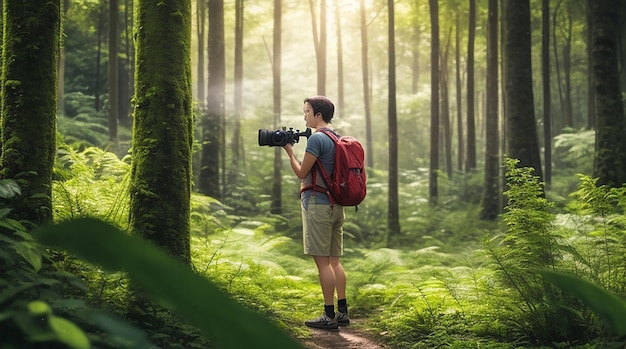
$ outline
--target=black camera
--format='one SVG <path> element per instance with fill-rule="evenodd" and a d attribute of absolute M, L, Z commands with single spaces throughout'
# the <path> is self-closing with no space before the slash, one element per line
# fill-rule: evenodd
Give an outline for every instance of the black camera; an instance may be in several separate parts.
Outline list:
<path fill-rule="evenodd" d="M 273 130 L 263 129 L 259 129 L 258 134 L 258 142 L 259 146 L 284 146 L 289 143 L 293 144 L 299 142 L 299 137 L 303 136 L 307 138 L 311 135 L 311 129 L 307 128 L 304 132 L 301 132 L 292 128 L 287 129 L 284 127 L 281 129 Z"/>

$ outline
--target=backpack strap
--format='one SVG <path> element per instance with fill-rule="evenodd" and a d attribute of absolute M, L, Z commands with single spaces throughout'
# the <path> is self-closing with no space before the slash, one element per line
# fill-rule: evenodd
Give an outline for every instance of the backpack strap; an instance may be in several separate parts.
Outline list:
<path fill-rule="evenodd" d="M 331 210 L 334 208 L 335 199 L 328 188 L 331 181 L 330 175 L 328 173 L 321 162 L 319 157 L 313 167 L 312 180 L 312 184 L 301 189 L 301 193 L 307 190 L 313 190 L 313 196 L 317 192 L 323 193 L 329 198 Z M 322 132 L 328 136 L 336 145 L 338 141 L 337 135 L 331 130 L 327 128 L 322 128 L 316 131 L 318 132 Z M 317 185 L 317 175 L 318 169 L 322 175 L 322 179 L 326 187 L 324 187 Z"/>

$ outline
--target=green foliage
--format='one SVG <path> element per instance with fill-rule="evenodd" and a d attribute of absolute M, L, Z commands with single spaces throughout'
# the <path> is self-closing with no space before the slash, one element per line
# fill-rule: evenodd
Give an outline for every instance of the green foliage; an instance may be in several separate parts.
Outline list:
<path fill-rule="evenodd" d="M 187 321 L 196 326 L 207 336 L 214 340 L 220 348 L 265 347 L 298 347 L 297 343 L 259 315 L 245 308 L 222 293 L 211 283 L 157 248 L 110 225 L 97 220 L 81 219 L 66 223 L 43 227 L 34 233 L 37 238 L 48 246 L 67 250 L 83 259 L 112 271 L 124 271 L 158 302 L 181 314 Z"/>
<path fill-rule="evenodd" d="M 518 167 L 516 160 L 508 159 L 505 161 L 508 190 L 504 193 L 508 199 L 506 211 L 502 216 L 502 220 L 506 227 L 504 232 L 486 241 L 485 245 L 498 279 L 498 286 L 507 290 L 507 305 L 508 311 L 503 314 L 503 320 L 515 324 L 520 335 L 529 338 L 534 338 L 541 343 L 556 342 L 576 338 L 584 338 L 588 333 L 583 331 L 585 314 L 575 311 L 577 305 L 566 298 L 551 285 L 545 283 L 539 271 L 545 269 L 554 269 L 559 267 L 559 262 L 562 257 L 561 251 L 566 249 L 554 227 L 554 214 L 550 212 L 553 205 L 543 197 L 542 186 L 532 168 Z"/>
<path fill-rule="evenodd" d="M 101 218 L 110 221 L 117 222 L 121 225 L 128 221 L 129 202 L 128 193 L 129 188 L 130 168 L 129 159 L 121 160 L 114 154 L 95 147 L 89 147 L 80 152 L 71 147 L 59 148 L 57 155 L 57 161 L 55 167 L 55 175 L 56 179 L 53 183 L 54 215 L 56 220 L 65 220 L 88 216 Z"/>
<path fill-rule="evenodd" d="M 575 214 L 580 221 L 582 234 L 575 241 L 579 247 L 577 257 L 581 265 L 583 274 L 611 291 L 626 297 L 626 286 L 623 282 L 626 278 L 626 237 L 624 233 L 626 226 L 626 198 L 626 185 L 619 188 L 612 188 L 597 185 L 597 180 L 588 176 L 580 176 L 580 184 L 578 190 L 571 194 L 574 200 L 568 205 L 568 209 Z"/>
<path fill-rule="evenodd" d="M 107 115 L 103 112 L 99 112 L 95 109 L 93 97 L 84 94 L 80 92 L 73 92 L 65 94 L 66 114 L 58 116 L 58 130 L 64 137 L 65 142 L 78 148 L 92 146 L 105 147 L 109 140 Z"/>
<path fill-rule="evenodd" d="M 553 157 L 556 169 L 567 169 L 573 173 L 585 173 L 590 174 L 592 170 L 595 141 L 595 130 L 582 129 L 576 132 L 568 132 L 557 135 L 554 139 L 554 152 Z"/>
<path fill-rule="evenodd" d="M 546 270 L 541 272 L 545 278 L 559 287 L 564 291 L 573 295 L 580 299 L 593 310 L 600 314 L 600 316 L 608 322 L 612 329 L 617 335 L 622 336 L 626 335 L 626 301 L 623 299 L 611 293 L 597 285 L 579 278 L 571 274 Z"/>

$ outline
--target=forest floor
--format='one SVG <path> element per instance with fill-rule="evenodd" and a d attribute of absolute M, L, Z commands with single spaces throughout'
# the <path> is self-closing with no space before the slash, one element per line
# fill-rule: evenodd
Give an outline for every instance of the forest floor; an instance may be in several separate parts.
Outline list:
<path fill-rule="evenodd" d="M 383 344 L 379 343 L 369 334 L 359 326 L 359 320 L 355 320 L 351 319 L 352 324 L 349 326 L 343 326 L 339 328 L 339 331 L 331 331 L 319 329 L 311 329 L 312 335 L 301 340 L 306 349 L 327 349 L 332 348 L 361 349 L 388 349 Z"/>

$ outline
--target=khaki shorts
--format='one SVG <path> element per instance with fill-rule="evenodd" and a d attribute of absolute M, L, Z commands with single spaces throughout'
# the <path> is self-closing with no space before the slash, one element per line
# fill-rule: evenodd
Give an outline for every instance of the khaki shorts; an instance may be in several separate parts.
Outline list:
<path fill-rule="evenodd" d="M 332 211 L 329 204 L 314 204 L 315 199 L 312 197 L 306 209 L 302 205 L 303 240 L 304 254 L 315 256 L 339 256 L 343 255 L 343 230 L 342 226 L 345 218 L 343 206 L 335 204 Z"/>

